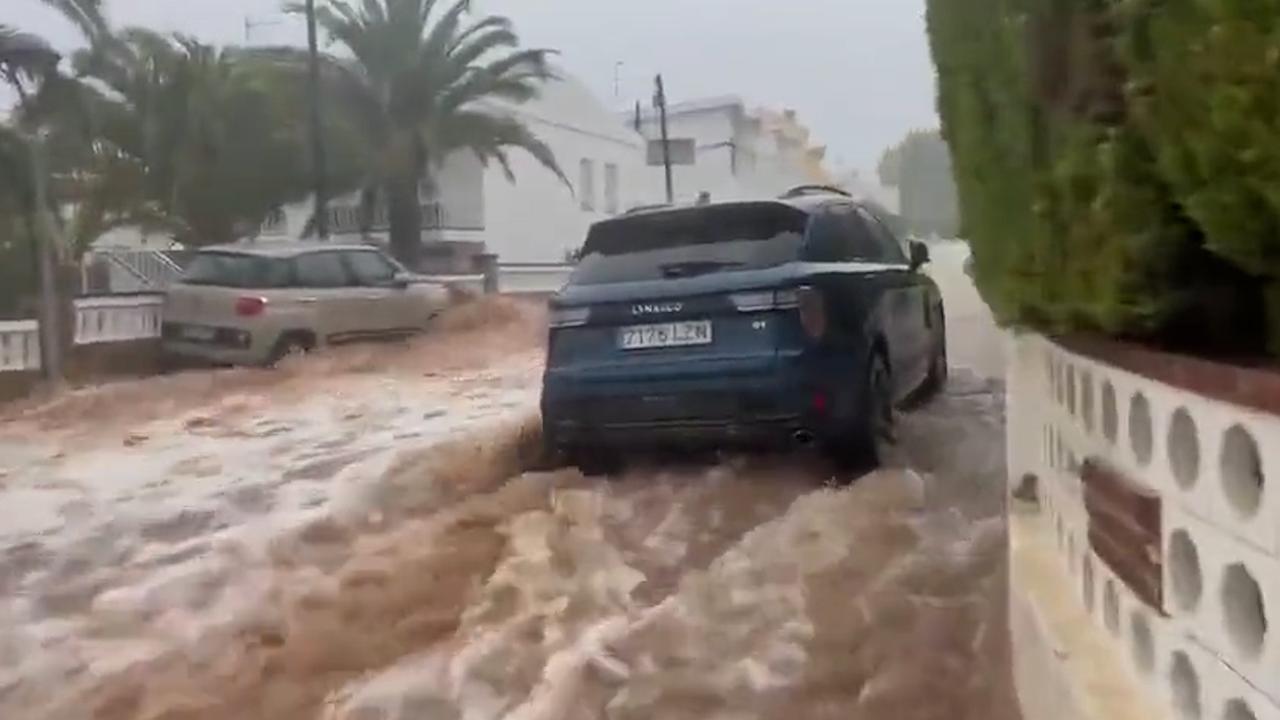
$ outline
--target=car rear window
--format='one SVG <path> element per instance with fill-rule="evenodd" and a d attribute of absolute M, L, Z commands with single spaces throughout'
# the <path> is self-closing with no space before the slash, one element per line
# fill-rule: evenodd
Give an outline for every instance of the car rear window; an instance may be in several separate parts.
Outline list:
<path fill-rule="evenodd" d="M 194 285 L 208 285 L 241 288 L 276 288 L 289 286 L 291 278 L 291 268 L 289 262 L 283 259 L 233 253 L 200 252 L 194 256 L 188 266 L 183 278 L 184 283 Z"/>
<path fill-rule="evenodd" d="M 800 210 L 777 204 L 745 204 L 690 209 L 624 217 L 599 223 L 592 227 L 584 246 L 581 260 L 570 280 L 571 284 L 583 285 L 681 278 L 720 272 L 764 269 L 797 260 L 800 256 L 808 216 Z"/>

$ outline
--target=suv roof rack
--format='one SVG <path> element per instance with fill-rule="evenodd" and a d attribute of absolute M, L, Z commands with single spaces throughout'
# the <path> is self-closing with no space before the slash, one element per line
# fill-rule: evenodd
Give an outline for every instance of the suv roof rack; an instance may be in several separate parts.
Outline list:
<path fill-rule="evenodd" d="M 628 215 L 655 210 L 673 207 L 670 203 L 653 203 L 651 204 L 644 204 L 635 206 L 626 210 L 622 215 Z"/>
<path fill-rule="evenodd" d="M 846 190 L 833 186 L 818 184 L 807 184 L 794 187 L 779 197 L 783 199 L 787 199 L 816 194 L 834 194 L 846 197 L 853 197 Z"/>

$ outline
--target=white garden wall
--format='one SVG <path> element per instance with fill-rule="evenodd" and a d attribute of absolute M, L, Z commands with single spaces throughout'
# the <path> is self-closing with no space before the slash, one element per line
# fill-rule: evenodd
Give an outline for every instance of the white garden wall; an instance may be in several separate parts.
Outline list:
<path fill-rule="evenodd" d="M 1194 720 L 1280 719 L 1280 597 L 1280 416 L 1253 407 L 1270 396 L 1265 375 L 1199 362 L 1152 366 L 1180 384 L 1151 379 L 1031 334 L 1011 340 L 1009 371 L 1009 470 L 1016 486 L 1027 474 L 1038 478 L 1039 513 L 1036 520 L 1054 539 L 1060 572 L 1069 579 L 1078 609 L 1126 660 L 1130 679 L 1173 717 Z M 1089 540 L 1090 516 L 1084 505 L 1080 466 L 1092 457 L 1160 497 L 1163 608 L 1147 606 L 1092 549 Z M 1036 579 L 1021 574 L 1016 552 L 1012 578 L 1015 597 Z M 1189 391 L 1181 385 L 1213 388 L 1233 401 Z M 1014 653 L 1042 644 L 1017 638 Z"/>

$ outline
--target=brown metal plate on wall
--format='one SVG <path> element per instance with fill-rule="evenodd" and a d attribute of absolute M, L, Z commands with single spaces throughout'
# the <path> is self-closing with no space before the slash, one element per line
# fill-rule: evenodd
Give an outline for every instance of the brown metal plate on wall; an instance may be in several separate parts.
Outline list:
<path fill-rule="evenodd" d="M 1162 576 L 1161 503 L 1159 496 L 1153 491 L 1140 487 L 1096 458 L 1089 458 L 1080 469 L 1086 509 L 1089 517 L 1089 542 L 1093 550 L 1144 603 L 1163 614 Z"/>

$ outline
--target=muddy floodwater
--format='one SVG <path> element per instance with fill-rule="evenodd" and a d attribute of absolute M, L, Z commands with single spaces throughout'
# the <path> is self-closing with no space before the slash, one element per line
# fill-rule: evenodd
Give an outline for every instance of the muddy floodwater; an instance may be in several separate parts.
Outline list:
<path fill-rule="evenodd" d="M 87 389 L 0 409 L 0 717 L 39 720 L 332 720 L 746 718 L 1016 718 L 1009 677 L 1005 597 L 1003 387 L 982 364 L 993 358 L 987 346 L 964 348 L 946 393 L 902 418 L 900 445 L 890 467 L 860 478 L 841 477 L 811 458 L 744 455 L 642 463 L 607 481 L 540 465 L 536 408 L 543 318 L 536 306 L 498 299 L 458 309 L 438 335 L 403 346 L 360 348 L 301 360 L 283 370 L 202 372 Z M 979 341 L 983 320 L 960 307 L 953 320 Z"/>

